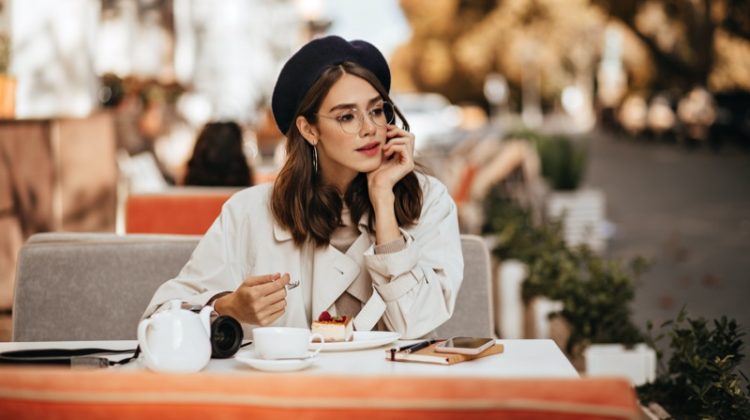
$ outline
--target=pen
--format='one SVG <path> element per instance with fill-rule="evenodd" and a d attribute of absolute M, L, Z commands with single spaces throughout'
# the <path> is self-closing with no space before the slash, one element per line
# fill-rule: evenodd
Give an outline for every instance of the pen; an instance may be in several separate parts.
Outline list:
<path fill-rule="evenodd" d="M 406 353 L 411 353 L 420 350 L 429 346 L 441 340 L 434 339 L 430 339 L 410 346 L 404 350 L 402 350 Z"/>
<path fill-rule="evenodd" d="M 395 354 L 398 352 L 410 353 L 424 348 L 430 345 L 440 341 L 445 341 L 442 339 L 431 339 L 429 340 L 423 341 L 416 343 L 400 347 L 395 347 L 390 349 L 390 357 L 391 361 L 395 361 Z"/>
<path fill-rule="evenodd" d="M 423 341 L 411 344 L 396 348 L 392 348 L 391 351 L 395 353 L 396 352 L 404 352 L 409 353 L 426 347 L 432 344 L 442 340 L 434 339 Z"/>

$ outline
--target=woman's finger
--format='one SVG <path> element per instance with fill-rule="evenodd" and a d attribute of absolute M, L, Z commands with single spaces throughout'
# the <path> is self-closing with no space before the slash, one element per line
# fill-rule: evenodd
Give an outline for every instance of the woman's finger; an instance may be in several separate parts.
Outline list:
<path fill-rule="evenodd" d="M 243 284 L 248 286 L 252 286 L 264 284 L 277 280 L 281 277 L 280 272 L 271 274 L 256 276 L 249 277 L 244 280 Z"/>
<path fill-rule="evenodd" d="M 391 133 L 398 133 L 405 137 L 413 136 L 413 134 L 408 131 L 407 131 L 396 125 L 389 125 L 387 131 Z"/>
<path fill-rule="evenodd" d="M 266 325 L 269 325 L 275 321 L 279 318 L 285 313 L 285 309 L 283 309 L 273 313 L 272 313 L 265 317 L 266 323 Z"/>
<path fill-rule="evenodd" d="M 267 282 L 254 286 L 254 289 L 258 296 L 266 296 L 280 290 L 284 289 L 291 279 L 288 273 L 287 273 L 279 277 L 274 280 Z"/>
<path fill-rule="evenodd" d="M 260 299 L 261 306 L 270 306 L 277 303 L 281 301 L 285 301 L 287 294 L 286 288 L 282 288 L 284 289 L 279 290 Z"/>
<path fill-rule="evenodd" d="M 281 316 L 285 313 L 286 305 L 276 305 L 270 309 L 270 307 L 258 314 L 258 319 L 263 321 L 266 326 L 270 324 Z"/>
<path fill-rule="evenodd" d="M 285 310 L 287 304 L 285 300 L 282 300 L 267 306 L 258 312 L 258 317 L 261 318 L 266 317 L 277 312 Z"/>
<path fill-rule="evenodd" d="M 386 152 L 387 156 L 389 157 L 394 155 L 395 154 L 400 154 L 403 158 L 408 159 L 411 157 L 409 151 L 408 147 L 405 145 L 393 145 L 393 146 L 389 148 Z"/>

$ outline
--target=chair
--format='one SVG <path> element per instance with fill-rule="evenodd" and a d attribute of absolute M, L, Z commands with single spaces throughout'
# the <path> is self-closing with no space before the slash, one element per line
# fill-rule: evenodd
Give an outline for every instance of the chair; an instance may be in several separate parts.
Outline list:
<path fill-rule="evenodd" d="M 201 235 L 205 233 L 218 216 L 225 201 L 240 189 L 236 188 L 211 187 L 175 187 L 156 193 L 150 193 L 130 194 L 125 205 L 125 233 L 149 233 L 172 234 Z"/>
<path fill-rule="evenodd" d="M 155 235 L 134 235 L 120 236 L 112 234 L 90 233 L 45 233 L 32 236 L 22 248 L 19 257 L 13 313 L 13 341 L 99 340 L 135 339 L 136 325 L 156 289 L 165 281 L 177 275 L 197 244 L 199 236 Z"/>
<path fill-rule="evenodd" d="M 163 282 L 177 275 L 190 256 L 200 237 L 177 235 L 120 235 L 97 233 L 45 233 L 32 236 L 22 248 L 20 253 L 13 313 L 13 341 L 101 340 L 134 339 L 137 324 L 155 291 Z M 492 336 L 489 254 L 482 238 L 466 235 L 461 237 L 465 262 L 464 281 L 457 298 L 456 308 L 453 318 L 437 329 L 441 337 L 459 335 Z"/>
<path fill-rule="evenodd" d="M 461 239 L 464 262 L 464 275 L 462 285 L 459 291 L 452 317 L 442 325 L 436 329 L 437 336 L 445 338 L 455 336 L 494 337 L 492 293 L 491 261 L 489 252 L 485 242 L 481 237 L 474 235 L 462 235 Z"/>

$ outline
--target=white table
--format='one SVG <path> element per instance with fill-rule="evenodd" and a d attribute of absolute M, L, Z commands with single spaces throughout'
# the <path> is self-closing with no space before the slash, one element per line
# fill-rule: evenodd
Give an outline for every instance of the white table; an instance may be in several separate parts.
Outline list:
<path fill-rule="evenodd" d="M 321 352 L 313 365 L 307 369 L 297 372 L 309 375 L 339 375 L 366 376 L 389 375 L 454 377 L 529 378 L 575 378 L 580 377 L 577 372 L 552 340 L 496 340 L 505 345 L 504 353 L 449 366 L 418 363 L 394 362 L 386 360 L 385 350 L 393 346 L 393 344 L 371 349 L 341 352 Z M 136 347 L 137 341 L 77 341 L 73 342 L 10 342 L 0 343 L 0 352 L 16 350 L 47 348 L 87 348 L 92 347 L 112 349 L 130 349 Z M 262 373 L 233 359 L 212 360 L 204 371 L 231 374 L 250 374 Z M 144 368 L 138 361 L 114 369 L 131 370 Z M 123 359 L 126 355 L 112 356 L 112 360 Z M 406 344 L 400 341 L 397 345 Z"/>

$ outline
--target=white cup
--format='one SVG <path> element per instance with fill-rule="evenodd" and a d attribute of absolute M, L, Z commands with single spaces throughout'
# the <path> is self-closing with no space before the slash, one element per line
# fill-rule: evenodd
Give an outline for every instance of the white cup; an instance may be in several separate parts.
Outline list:
<path fill-rule="evenodd" d="M 255 352 L 260 358 L 267 359 L 286 359 L 303 358 L 308 357 L 309 353 L 308 349 L 311 342 L 315 339 L 321 343 L 325 342 L 324 339 L 320 334 L 311 334 L 310 330 L 303 328 L 281 327 L 261 327 L 253 329 L 253 339 Z M 317 346 L 315 353 L 309 357 L 317 355 L 323 346 Z"/>

